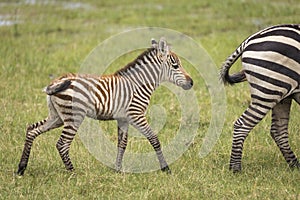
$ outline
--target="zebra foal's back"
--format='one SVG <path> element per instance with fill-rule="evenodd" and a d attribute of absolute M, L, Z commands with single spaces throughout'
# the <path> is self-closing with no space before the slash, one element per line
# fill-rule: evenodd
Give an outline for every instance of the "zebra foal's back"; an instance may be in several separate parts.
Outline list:
<path fill-rule="evenodd" d="M 293 98 L 298 103 L 300 103 L 300 90 L 299 86 L 300 78 L 300 26 L 297 24 L 288 24 L 286 25 L 280 25 L 267 28 L 256 33 L 247 38 L 227 59 L 223 65 L 220 73 L 222 81 L 226 84 L 232 84 L 241 82 L 247 80 L 250 86 L 251 97 L 251 101 L 249 106 L 239 119 L 235 122 L 234 127 L 232 149 L 230 163 L 230 169 L 237 171 L 241 171 L 241 160 L 244 141 L 248 134 L 253 128 L 258 123 L 262 120 L 269 110 L 272 110 L 272 116 L 271 135 L 277 145 L 281 151 L 285 159 L 291 167 L 300 166 L 296 157 L 290 147 L 288 140 L 288 126 L 290 107 Z M 242 62 L 243 70 L 235 74 L 229 75 L 229 70 L 232 65 L 241 56 Z"/>
<path fill-rule="evenodd" d="M 100 120 L 110 120 L 119 118 L 124 117 L 124 109 L 128 106 L 129 100 L 128 98 L 132 95 L 132 85 L 125 79 L 119 76 L 108 75 L 104 76 L 97 76 L 86 74 L 68 74 L 59 78 L 49 85 L 43 90 L 49 95 L 51 95 L 50 100 L 52 104 L 58 104 L 57 106 L 62 108 L 63 110 L 65 106 L 72 106 L 72 109 L 81 109 L 87 116 L 88 117 Z"/>

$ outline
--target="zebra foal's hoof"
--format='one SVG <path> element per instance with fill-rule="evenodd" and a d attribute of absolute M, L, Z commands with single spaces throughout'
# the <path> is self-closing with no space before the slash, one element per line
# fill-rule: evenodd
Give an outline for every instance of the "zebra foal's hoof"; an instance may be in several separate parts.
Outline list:
<path fill-rule="evenodd" d="M 289 163 L 289 167 L 292 169 L 300 169 L 300 164 L 298 160 L 294 162 L 290 164 Z"/>
<path fill-rule="evenodd" d="M 161 171 L 162 171 L 168 174 L 171 174 L 171 171 L 169 167 L 167 166 L 162 168 L 161 167 Z"/>
<path fill-rule="evenodd" d="M 234 173 L 237 173 L 241 172 L 242 168 L 241 170 L 241 165 L 230 165 L 229 170 L 230 170 Z"/>
<path fill-rule="evenodd" d="M 119 174 L 123 173 L 122 169 L 120 168 L 115 168 L 114 171 Z"/>
<path fill-rule="evenodd" d="M 18 176 L 23 176 L 24 174 L 25 168 L 26 170 L 26 165 L 19 165 L 18 170 L 16 173 Z"/>

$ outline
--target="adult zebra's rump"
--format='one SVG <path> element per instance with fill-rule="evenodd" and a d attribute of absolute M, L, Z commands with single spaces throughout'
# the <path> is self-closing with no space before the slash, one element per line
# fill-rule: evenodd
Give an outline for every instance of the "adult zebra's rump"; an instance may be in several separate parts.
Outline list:
<path fill-rule="evenodd" d="M 247 38 L 227 59 L 223 65 L 220 73 L 222 81 L 226 84 L 232 84 L 248 80 L 250 86 L 251 98 L 251 102 L 249 106 L 246 110 L 234 124 L 234 128 L 231 157 L 230 162 L 230 169 L 237 171 L 241 171 L 241 160 L 244 141 L 248 134 L 256 124 L 260 122 L 269 110 L 272 110 L 272 116 L 271 135 L 279 148 L 290 167 L 300 167 L 298 160 L 291 149 L 288 140 L 288 127 L 290 107 L 293 98 L 300 105 L 300 90 L 299 86 L 300 78 L 300 25 L 292 24 L 287 25 L 280 25 L 267 28 L 256 33 Z M 228 71 L 232 65 L 241 55 L 243 70 L 230 76 Z"/>
<path fill-rule="evenodd" d="M 47 101 L 49 110 L 49 114 L 47 118 L 28 127 L 23 151 L 19 165 L 18 174 L 23 175 L 27 165 L 32 144 L 36 137 L 45 132 L 58 127 L 63 126 L 62 134 L 56 145 L 62 160 L 68 170 L 73 170 L 74 168 L 69 157 L 69 151 L 71 143 L 79 127 L 86 116 L 98 120 L 117 120 L 118 126 L 118 152 L 116 162 L 116 169 L 121 170 L 122 159 L 127 145 L 128 128 L 129 124 L 139 130 L 149 141 L 156 153 L 162 170 L 170 172 L 167 162 L 165 161 L 157 135 L 153 132 L 146 119 L 145 112 L 150 101 L 151 95 L 158 86 L 164 81 L 168 81 L 186 90 L 191 88 L 193 84 L 191 77 L 185 72 L 177 55 L 171 51 L 165 40 L 161 39 L 158 44 L 155 40 L 152 40 L 152 47 L 145 51 L 132 62 L 123 68 L 111 75 L 99 76 L 76 74 L 68 74 L 61 77 L 51 83 L 45 90 L 47 94 Z"/>

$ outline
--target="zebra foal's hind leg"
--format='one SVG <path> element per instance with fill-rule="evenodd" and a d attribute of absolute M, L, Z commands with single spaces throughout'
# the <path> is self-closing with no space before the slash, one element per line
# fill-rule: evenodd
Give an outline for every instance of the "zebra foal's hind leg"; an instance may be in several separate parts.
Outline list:
<path fill-rule="evenodd" d="M 34 139 L 41 134 L 45 132 L 58 127 L 62 125 L 62 123 L 61 119 L 57 116 L 50 116 L 44 120 L 41 121 L 36 123 L 29 126 L 28 127 L 26 133 L 26 137 L 24 146 L 20 162 L 19 162 L 17 174 L 21 176 L 23 175 L 25 170 L 27 166 L 28 161 L 30 154 L 31 149 Z"/>
<path fill-rule="evenodd" d="M 66 169 L 71 171 L 75 169 L 74 168 L 70 158 L 69 155 L 70 146 L 85 116 L 85 111 L 84 113 L 83 111 L 75 113 L 65 111 L 64 114 L 60 114 L 63 120 L 64 127 L 63 128 L 62 133 L 59 139 L 56 144 L 56 147 L 64 164 L 65 164 Z"/>
<path fill-rule="evenodd" d="M 288 135 L 288 128 L 290 109 L 292 98 L 288 97 L 276 105 L 272 110 L 272 121 L 271 130 L 270 132 L 272 137 L 276 143 L 290 167 L 300 167 L 299 163 L 289 144 Z"/>

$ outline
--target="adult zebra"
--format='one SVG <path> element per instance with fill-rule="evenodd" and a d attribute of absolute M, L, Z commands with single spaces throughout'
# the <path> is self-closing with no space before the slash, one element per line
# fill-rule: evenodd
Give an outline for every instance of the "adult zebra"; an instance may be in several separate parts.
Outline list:
<path fill-rule="evenodd" d="M 132 62 L 112 75 L 100 76 L 68 74 L 57 79 L 45 89 L 49 111 L 49 115 L 46 119 L 31 125 L 27 128 L 25 144 L 17 172 L 19 175 L 23 175 L 27 165 L 33 141 L 40 134 L 63 125 L 63 131 L 56 145 L 60 155 L 67 169 L 72 170 L 74 169 L 71 161 L 69 157 L 69 149 L 72 141 L 80 125 L 86 116 L 92 118 L 99 120 L 117 120 L 118 126 L 118 152 L 116 162 L 116 169 L 121 171 L 121 163 L 127 144 L 128 128 L 129 124 L 133 126 L 141 132 L 149 141 L 156 152 L 160 165 L 162 171 L 171 172 L 166 161 L 165 161 L 157 135 L 152 131 L 145 117 L 145 113 L 152 93 L 162 82 L 169 81 L 186 90 L 190 89 L 194 82 L 182 67 L 180 60 L 176 54 L 169 50 L 169 47 L 164 39 L 160 39 L 159 43 L 152 39 L 152 47 L 148 49 L 140 55 Z"/>
<path fill-rule="evenodd" d="M 241 170 L 241 165 L 242 153 L 244 141 L 248 134 L 258 122 L 260 122 L 269 110 L 272 110 L 272 114 L 271 135 L 279 148 L 290 167 L 300 167 L 299 163 L 289 144 L 288 137 L 288 127 L 290 107 L 293 98 L 300 105 L 300 90 L 299 86 L 300 78 L 300 25 L 292 24 L 287 25 L 279 25 L 267 28 L 252 35 L 242 42 L 235 52 L 229 56 L 223 65 L 220 74 L 222 81 L 226 84 L 232 84 L 248 80 L 250 85 L 251 99 L 250 105 L 234 124 L 234 129 L 232 147 L 230 162 L 230 169 L 236 172 Z M 229 75 L 229 70 L 232 65 L 241 55 L 243 70 L 232 75 Z"/>

